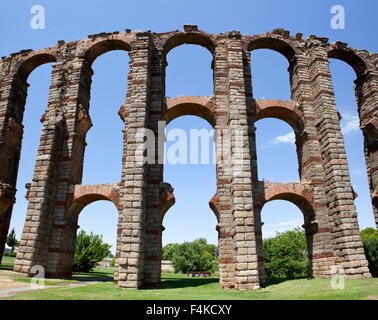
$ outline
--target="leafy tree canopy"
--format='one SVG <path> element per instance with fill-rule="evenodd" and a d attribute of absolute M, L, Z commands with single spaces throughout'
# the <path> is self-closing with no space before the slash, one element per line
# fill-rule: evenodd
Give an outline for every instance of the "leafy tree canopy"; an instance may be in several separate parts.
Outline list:
<path fill-rule="evenodd" d="M 206 239 L 200 238 L 190 242 L 185 242 L 181 244 L 173 243 L 166 245 L 163 249 L 163 259 L 167 260 L 171 260 L 176 272 L 181 272 L 185 273 L 191 271 L 214 271 L 217 266 L 217 246 L 212 244 L 208 244 Z"/>
<path fill-rule="evenodd" d="M 373 277 L 377 277 L 378 275 L 378 231 L 372 228 L 367 228 L 361 231 L 361 236 L 363 243 L 366 257 L 368 261 L 368 265 L 369 269 L 370 272 Z"/>
<path fill-rule="evenodd" d="M 89 235 L 82 229 L 77 236 L 76 241 L 75 252 L 74 256 L 73 269 L 74 272 L 89 272 L 96 264 L 98 262 L 109 255 L 110 251 L 111 245 L 104 243 L 102 239 L 102 236 L 93 234 L 92 231 Z"/>
<path fill-rule="evenodd" d="M 265 268 L 267 277 L 274 278 L 292 278 L 296 276 L 306 276 L 309 274 L 307 246 L 305 232 L 299 228 L 295 228 L 295 229 L 280 233 L 278 233 L 274 238 L 268 238 L 263 240 L 263 245 Z"/>

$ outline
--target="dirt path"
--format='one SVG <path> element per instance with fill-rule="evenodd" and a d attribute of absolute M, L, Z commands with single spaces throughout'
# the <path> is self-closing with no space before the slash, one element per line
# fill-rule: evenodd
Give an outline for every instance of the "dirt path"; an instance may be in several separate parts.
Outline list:
<path fill-rule="evenodd" d="M 42 290 L 50 288 L 76 287 L 85 286 L 93 284 L 98 283 L 98 281 L 83 281 L 79 283 L 65 283 L 67 284 L 62 283 L 55 285 L 45 285 L 43 289 L 33 289 L 30 283 L 23 282 L 17 281 L 13 278 L 20 276 L 16 272 L 10 271 L 0 270 L 0 299 L 12 296 L 21 292 L 29 291 L 34 290 Z M 48 279 L 49 282 L 54 281 L 61 281 L 61 279 Z"/>
<path fill-rule="evenodd" d="M 25 287 L 30 286 L 28 283 L 18 282 L 20 281 L 15 281 L 13 278 L 18 276 L 16 272 L 4 270 L 0 270 L 0 291 L 6 290 L 9 289 Z"/>
<path fill-rule="evenodd" d="M 36 290 L 43 290 L 51 288 L 55 288 L 74 287 L 79 287 L 91 285 L 96 283 L 98 283 L 93 281 L 91 282 L 71 283 L 56 285 L 50 285 L 46 286 L 42 289 L 33 289 L 28 283 L 26 287 L 16 287 L 8 289 L 2 290 L 0 290 L 0 299 L 12 296 L 22 292 Z"/>

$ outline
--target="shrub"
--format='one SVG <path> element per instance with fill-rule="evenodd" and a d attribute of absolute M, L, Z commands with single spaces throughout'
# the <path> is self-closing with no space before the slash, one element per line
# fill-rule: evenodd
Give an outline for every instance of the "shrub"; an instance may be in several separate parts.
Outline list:
<path fill-rule="evenodd" d="M 114 267 L 115 265 L 115 257 L 113 257 L 112 261 L 110 263 L 110 267 Z"/>
<path fill-rule="evenodd" d="M 366 257 L 368 261 L 368 265 L 369 269 L 370 272 L 373 277 L 377 277 L 378 275 L 378 231 L 372 228 L 367 228 L 361 231 L 361 236 L 363 243 Z"/>
<path fill-rule="evenodd" d="M 92 270 L 96 263 L 100 261 L 104 258 L 109 255 L 110 251 L 111 245 L 103 243 L 102 236 L 93 234 L 92 231 L 89 235 L 82 229 L 77 236 L 75 250 L 73 266 L 73 272 L 88 272 Z"/>
<path fill-rule="evenodd" d="M 277 234 L 274 238 L 263 239 L 263 244 L 265 267 L 266 276 L 269 278 L 293 278 L 297 276 L 309 276 L 309 268 L 307 248 L 305 232 L 299 228 L 296 229 Z"/>
<path fill-rule="evenodd" d="M 172 258 L 176 251 L 178 250 L 179 244 L 175 243 L 170 243 L 168 244 L 162 248 L 162 260 L 172 260 Z"/>
<path fill-rule="evenodd" d="M 180 272 L 185 273 L 191 271 L 195 271 L 199 272 L 204 271 L 215 271 L 217 267 L 216 264 L 216 260 L 213 255 L 215 248 L 213 249 L 212 245 L 207 244 L 206 239 L 198 239 L 192 242 L 185 242 L 181 244 L 177 244 L 176 248 L 171 258 L 174 267 L 176 272 Z M 211 249 L 211 253 L 205 249 Z"/>

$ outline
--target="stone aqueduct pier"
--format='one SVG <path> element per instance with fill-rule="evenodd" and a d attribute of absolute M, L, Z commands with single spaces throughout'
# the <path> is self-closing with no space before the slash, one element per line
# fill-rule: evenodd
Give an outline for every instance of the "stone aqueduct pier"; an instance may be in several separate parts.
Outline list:
<path fill-rule="evenodd" d="M 242 149 L 247 158 L 242 165 L 248 169 L 239 176 L 240 164 L 234 162 L 229 169 L 218 163 L 216 170 L 217 192 L 209 203 L 218 220 L 220 259 L 220 286 L 242 290 L 257 288 L 265 283 L 260 211 L 266 202 L 277 199 L 290 201 L 299 207 L 303 214 L 312 274 L 316 277 L 330 277 L 333 265 L 342 266 L 348 278 L 370 277 L 359 230 L 342 134 L 340 130 L 340 116 L 337 112 L 329 67 L 329 58 L 342 59 L 356 71 L 355 89 L 361 128 L 363 132 L 367 169 L 375 220 L 378 225 L 378 153 L 377 149 L 378 109 L 378 55 L 349 47 L 344 42 L 329 43 L 328 39 L 315 36 L 303 40 L 301 34 L 292 35 L 286 30 L 276 29 L 271 32 L 252 36 L 233 31 L 222 34 L 208 34 L 191 25 L 185 25 L 183 31 L 160 33 L 146 32 L 102 33 L 90 36 L 86 39 L 67 43 L 61 41 L 55 46 L 40 50 L 23 50 L 0 60 L 0 250 L 2 254 L 15 199 L 16 183 L 23 131 L 23 116 L 27 92 L 27 77 L 34 69 L 43 64 L 54 62 L 47 110 L 41 120 L 43 124 L 32 183 L 28 187 L 27 197 L 29 201 L 24 228 L 14 270 L 29 275 L 33 265 L 43 265 L 47 276 L 62 277 L 70 275 L 80 212 L 87 204 L 99 200 L 111 200 L 119 210 L 115 280 L 123 288 L 158 287 L 160 282 L 162 222 L 165 213 L 174 202 L 173 189 L 163 181 L 163 164 L 140 164 L 138 146 L 145 141 L 134 134 L 140 129 L 148 128 L 156 132 L 159 119 L 169 121 L 183 115 L 197 115 L 207 120 L 216 129 L 241 129 L 248 138 Z M 103 185 L 81 185 L 86 134 L 91 126 L 89 103 L 92 72 L 91 65 L 97 57 L 111 50 L 127 50 L 130 56 L 127 96 L 118 114 L 125 123 L 121 181 Z M 284 184 L 263 182 L 258 180 L 254 122 L 265 117 L 278 118 L 289 123 L 295 132 L 301 182 Z M 212 97 L 184 97 L 165 99 L 165 84 L 166 55 L 172 49 L 185 43 L 200 45 L 208 49 L 213 56 L 214 92 Z M 288 58 L 292 101 L 264 100 L 258 101 L 253 98 L 250 62 L 250 51 L 262 48 L 274 50 Z M 230 153 L 235 152 L 233 139 Z"/>

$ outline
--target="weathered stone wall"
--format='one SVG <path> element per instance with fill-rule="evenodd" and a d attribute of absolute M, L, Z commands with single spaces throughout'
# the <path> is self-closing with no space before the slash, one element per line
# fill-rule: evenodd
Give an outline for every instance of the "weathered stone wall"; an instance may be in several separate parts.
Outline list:
<path fill-rule="evenodd" d="M 373 208 L 378 226 L 378 172 L 377 140 L 378 118 L 378 55 L 348 47 L 340 42 L 329 44 L 328 39 L 312 36 L 303 40 L 301 33 L 291 37 L 288 31 L 281 29 L 255 36 L 241 34 L 237 31 L 214 35 L 198 30 L 196 26 L 185 25 L 184 30 L 158 34 L 150 32 L 101 33 L 82 40 L 66 43 L 60 40 L 57 46 L 35 51 L 25 50 L 0 60 L 0 255 L 3 249 L 13 207 L 23 129 L 22 123 L 27 91 L 27 76 L 42 63 L 55 62 L 52 72 L 48 106 L 41 120 L 43 124 L 33 178 L 28 191 L 29 203 L 19 251 L 14 270 L 30 275 L 32 265 L 43 265 L 48 276 L 70 276 L 76 236 L 78 216 L 85 205 L 98 200 L 110 200 L 118 208 L 117 242 L 114 281 L 122 288 L 158 287 L 160 283 L 163 222 L 165 213 L 175 202 L 172 186 L 163 182 L 162 150 L 165 138 L 159 129 L 159 120 L 170 121 L 182 115 L 196 115 L 208 121 L 215 129 L 217 191 L 209 203 L 217 218 L 220 259 L 220 285 L 224 288 L 243 290 L 259 288 L 265 284 L 264 256 L 263 252 L 261 210 L 266 202 L 277 199 L 293 202 L 303 213 L 311 271 L 314 277 L 330 277 L 334 266 L 343 267 L 347 277 L 370 277 L 359 231 L 353 193 L 328 63 L 329 58 L 341 59 L 353 67 L 357 76 L 355 87 L 361 126 L 365 141 L 365 153 Z M 91 126 L 89 103 L 93 61 L 102 54 L 116 49 L 128 51 L 130 56 L 127 95 L 118 113 L 125 124 L 121 179 L 113 184 L 81 186 L 86 135 Z M 274 184 L 258 180 L 254 122 L 267 117 L 279 118 L 291 125 L 295 133 L 299 167 L 300 183 Z M 209 50 L 213 57 L 214 94 L 209 97 L 184 97 L 165 99 L 165 80 L 166 56 L 171 49 L 186 43 L 200 45 Z M 257 49 L 270 49 L 279 52 L 288 59 L 292 101 L 254 100 L 252 90 L 250 51 Z M 155 134 L 155 150 L 150 154 L 143 134 L 148 129 Z M 145 157 L 155 159 L 156 163 L 145 163 Z"/>

